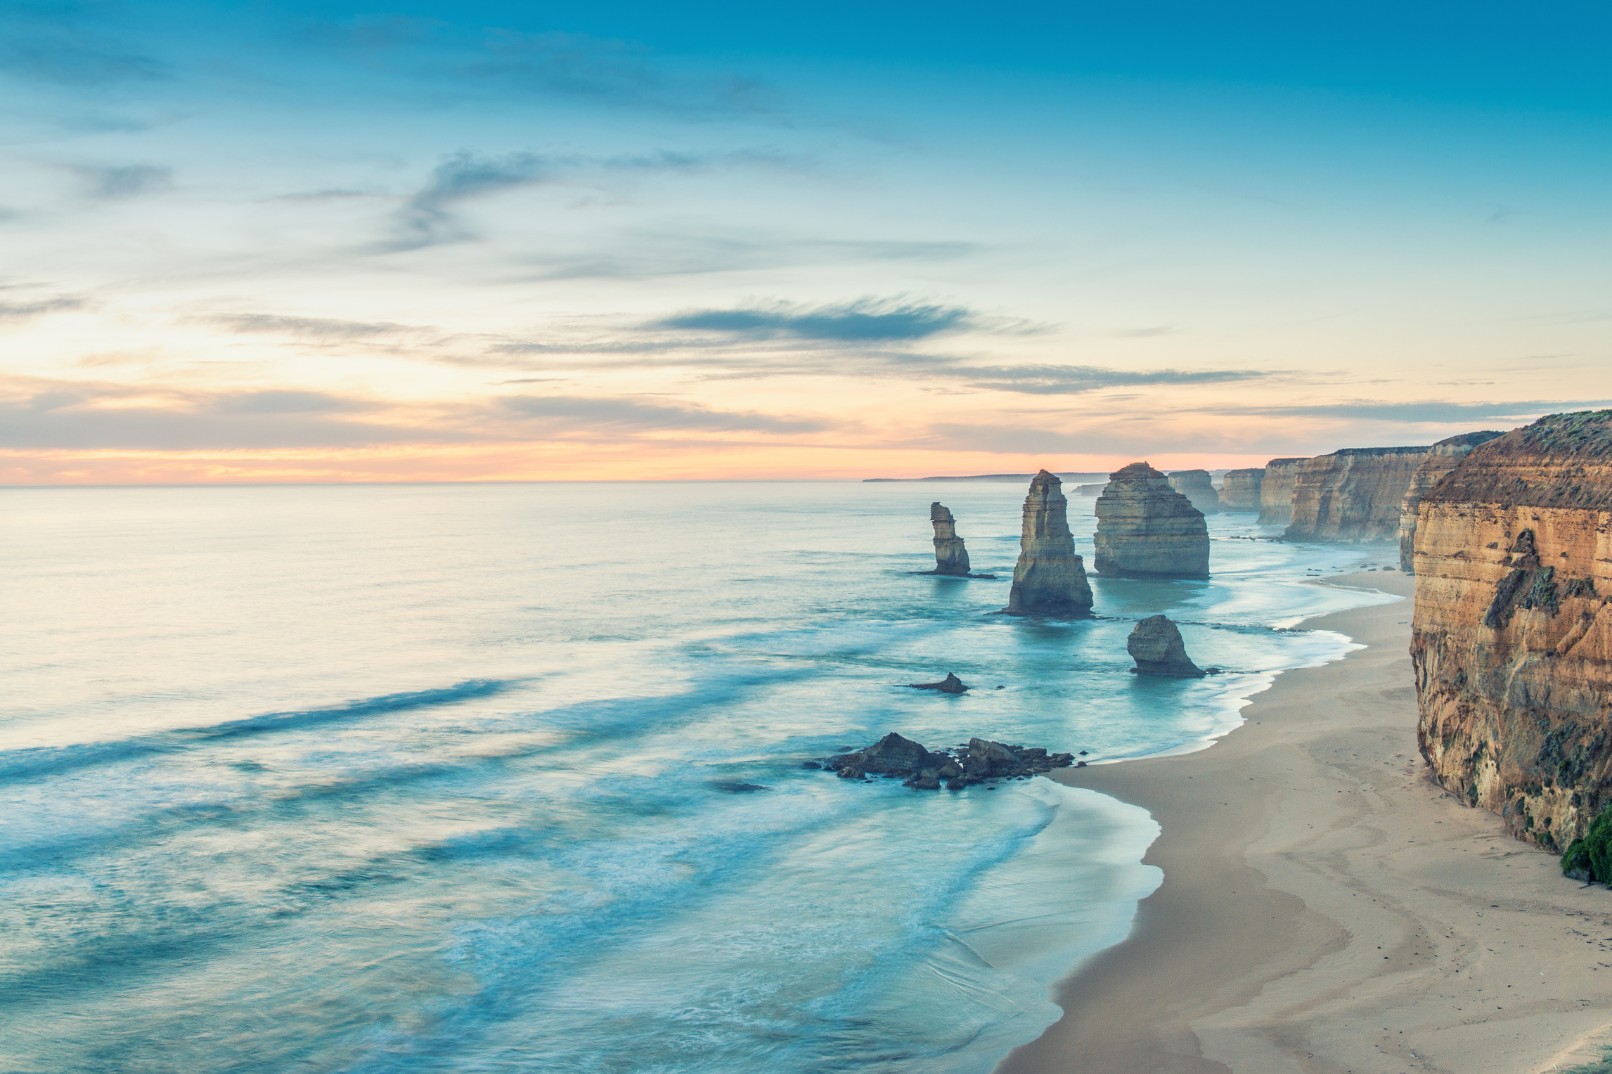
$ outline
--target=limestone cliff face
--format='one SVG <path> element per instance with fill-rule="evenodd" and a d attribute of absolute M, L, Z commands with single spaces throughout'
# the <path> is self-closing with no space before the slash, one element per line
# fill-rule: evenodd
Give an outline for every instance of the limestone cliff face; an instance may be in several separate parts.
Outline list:
<path fill-rule="evenodd" d="M 1209 541 L 1204 516 L 1163 474 L 1145 462 L 1135 462 L 1115 472 L 1095 506 L 1097 521 L 1094 567 L 1105 576 L 1206 578 L 1209 573 Z"/>
<path fill-rule="evenodd" d="M 1261 485 L 1265 468 L 1245 468 L 1227 471 L 1219 492 L 1220 506 L 1224 511 L 1258 511 L 1261 507 Z"/>
<path fill-rule="evenodd" d="M 1169 483 L 1174 489 L 1187 497 L 1194 508 L 1206 515 L 1218 513 L 1220 509 L 1220 497 L 1213 485 L 1211 476 L 1206 470 L 1198 469 L 1171 472 L 1168 476 Z"/>
<path fill-rule="evenodd" d="M 1294 474 L 1292 519 L 1283 537 L 1290 540 L 1358 542 L 1392 540 L 1398 536 L 1400 508 L 1413 476 L 1431 449 L 1426 447 L 1344 449 L 1300 463 Z"/>
<path fill-rule="evenodd" d="M 950 510 L 938 502 L 931 502 L 931 520 L 934 531 L 933 541 L 936 558 L 935 574 L 953 576 L 967 576 L 970 572 L 970 561 L 963 539 L 956 534 L 955 520 Z"/>
<path fill-rule="evenodd" d="M 1413 622 L 1412 653 L 1420 711 L 1418 745 L 1440 783 L 1463 800 L 1501 814 L 1514 834 L 1556 851 L 1583 833 L 1598 812 L 1612 803 L 1612 538 L 1612 410 L 1552 416 L 1476 447 L 1420 501 L 1415 538 L 1416 601 Z"/>
<path fill-rule="evenodd" d="M 1286 525 L 1292 522 L 1294 482 L 1298 467 L 1311 460 L 1304 458 L 1280 458 L 1271 460 L 1265 465 L 1260 485 L 1259 517 L 1257 522 L 1264 524 Z"/>
<path fill-rule="evenodd" d="M 1071 618 L 1089 618 L 1094 601 L 1081 557 L 1075 553 L 1072 535 L 1067 522 L 1067 501 L 1061 489 L 1060 478 L 1042 469 L 1032 480 L 1024 505 L 1020 553 L 1015 570 L 1006 613 L 1014 615 L 1040 615 Z"/>
<path fill-rule="evenodd" d="M 1475 447 L 1498 437 L 1502 434 L 1495 431 L 1482 431 L 1450 437 L 1434 444 L 1426 458 L 1415 473 L 1401 505 L 1399 537 L 1401 569 L 1409 574 L 1414 572 L 1414 539 L 1419 505 L 1423 497 Z"/>

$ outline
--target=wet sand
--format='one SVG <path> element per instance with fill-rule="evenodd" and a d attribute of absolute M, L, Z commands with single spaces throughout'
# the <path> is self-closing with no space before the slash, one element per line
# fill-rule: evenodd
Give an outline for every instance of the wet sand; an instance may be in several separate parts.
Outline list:
<path fill-rule="evenodd" d="M 1041 1038 L 1011 1053 L 997 1074 L 1178 1074 L 1303 1072 L 1529 1074 L 1588 1058 L 1612 1023 L 1612 892 L 1563 879 L 1554 856 L 1511 839 L 1495 816 L 1461 806 L 1428 779 L 1415 747 L 1416 710 L 1408 652 L 1411 578 L 1382 572 L 1343 581 L 1404 595 L 1404 601 L 1317 618 L 1305 626 L 1343 632 L 1366 646 L 1339 662 L 1286 674 L 1249 706 L 1246 724 L 1200 753 L 1066 771 L 1057 778 L 1145 807 L 1163 828 L 1146 860 L 1164 869 L 1163 885 L 1142 903 L 1130 938 L 1089 962 L 1061 986 L 1057 998 L 1065 1013 Z"/>

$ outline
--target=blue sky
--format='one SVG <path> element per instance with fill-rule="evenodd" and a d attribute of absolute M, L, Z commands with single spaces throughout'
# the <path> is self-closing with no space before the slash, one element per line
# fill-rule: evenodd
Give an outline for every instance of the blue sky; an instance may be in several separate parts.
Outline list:
<path fill-rule="evenodd" d="M 1611 399 L 1607 251 L 1612 234 L 1612 84 L 1603 55 L 1612 15 L 1595 6 L 1081 4 L 982 11 L 977 5 L 305 4 L 0 4 L 0 481 L 802 476 L 1107 467 L 1145 456 L 1160 464 L 1238 464 L 1353 445 L 1418 442 Z"/>

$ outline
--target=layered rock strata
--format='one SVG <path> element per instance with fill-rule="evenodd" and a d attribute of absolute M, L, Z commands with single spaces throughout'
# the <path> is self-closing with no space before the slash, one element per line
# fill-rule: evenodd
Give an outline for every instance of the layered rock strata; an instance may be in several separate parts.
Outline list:
<path fill-rule="evenodd" d="M 1418 745 L 1438 781 L 1461 800 L 1499 813 L 1514 834 L 1557 851 L 1585 832 L 1596 815 L 1612 804 L 1612 462 L 1612 410 L 1550 416 L 1472 449 L 1420 502 L 1415 537 L 1416 599 L 1411 652 L 1419 703 Z"/>
<path fill-rule="evenodd" d="M 1168 480 L 1172 487 L 1188 498 L 1194 508 L 1206 515 L 1218 513 L 1220 509 L 1220 497 L 1213 485 L 1211 476 L 1208 471 L 1200 469 L 1169 472 Z"/>
<path fill-rule="evenodd" d="M 870 747 L 838 755 L 808 764 L 836 772 L 843 779 L 863 779 L 876 775 L 902 779 L 905 786 L 927 790 L 939 789 L 943 785 L 952 790 L 987 781 L 1027 777 L 1074 764 L 1074 757 L 1068 753 L 1049 754 L 1045 748 L 1025 748 L 973 737 L 965 746 L 946 752 L 931 751 L 920 744 L 891 731 Z"/>
<path fill-rule="evenodd" d="M 1207 674 L 1188 657 L 1178 626 L 1165 615 L 1153 615 L 1138 622 L 1127 640 L 1127 650 L 1135 662 L 1132 672 L 1136 674 L 1183 678 L 1203 677 Z"/>
<path fill-rule="evenodd" d="M 1105 576 L 1206 578 L 1209 573 L 1209 539 L 1204 515 L 1160 472 L 1144 462 L 1130 464 L 1113 473 L 1109 483 L 1095 505 L 1096 521 L 1094 568 Z"/>
<path fill-rule="evenodd" d="M 1244 468 L 1227 471 L 1218 495 L 1222 511 L 1259 511 L 1261 507 L 1261 487 L 1264 468 Z"/>
<path fill-rule="evenodd" d="M 1293 497 L 1295 476 L 1299 467 L 1310 460 L 1306 458 L 1278 458 L 1268 461 L 1264 468 L 1260 484 L 1259 517 L 1257 521 L 1261 524 L 1288 525 L 1293 519 Z"/>
<path fill-rule="evenodd" d="M 1400 508 L 1415 472 L 1430 452 L 1428 446 L 1346 449 L 1304 461 L 1294 473 L 1292 519 L 1283 535 L 1288 540 L 1340 542 L 1371 542 L 1397 539 Z"/>
<path fill-rule="evenodd" d="M 950 510 L 938 502 L 931 502 L 930 515 L 934 533 L 933 540 L 936 559 L 935 575 L 968 576 L 970 572 L 970 561 L 963 539 L 957 535 L 954 518 Z"/>
<path fill-rule="evenodd" d="M 1042 469 L 1032 480 L 1024 503 L 1020 554 L 1016 565 L 1006 613 L 1019 616 L 1090 617 L 1093 600 L 1082 558 L 1075 553 L 1073 538 L 1067 522 L 1067 501 L 1062 492 L 1060 478 Z"/>
<path fill-rule="evenodd" d="M 1422 498 L 1474 448 L 1500 436 L 1498 431 L 1481 431 L 1451 437 L 1435 443 L 1413 476 L 1401 505 L 1399 536 L 1401 569 L 1409 574 L 1414 572 L 1414 540 L 1419 506 Z"/>

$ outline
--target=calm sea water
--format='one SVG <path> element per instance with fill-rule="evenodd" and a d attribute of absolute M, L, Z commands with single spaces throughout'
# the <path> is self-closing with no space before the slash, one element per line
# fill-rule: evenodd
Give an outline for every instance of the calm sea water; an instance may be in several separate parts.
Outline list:
<path fill-rule="evenodd" d="M 1240 705 L 1281 671 L 1339 658 L 1347 638 L 1291 628 L 1304 617 L 1374 599 L 1312 581 L 1390 554 L 1265 542 L 1248 515 L 1216 518 L 1211 582 L 1094 580 L 1100 621 L 1041 624 L 991 614 L 1006 602 L 1024 488 L 1012 483 L 938 485 L 825 483 L 0 490 L 0 1070 L 11 1072 L 688 1072 L 982 1072 L 1057 1016 L 1049 988 L 1084 957 L 1121 939 L 1159 873 L 1138 861 L 1158 830 L 1145 811 L 1040 779 L 947 794 L 848 783 L 800 764 L 896 729 L 935 748 L 978 735 L 1115 759 L 1195 747 L 1236 724 Z M 1132 677 L 1123 642 L 1134 619 L 1162 610 L 1180 621 L 1192 655 L 1231 673 L 1194 683 Z M 955 511 L 982 582 L 915 576 L 933 564 L 926 507 L 938 495 Z M 977 688 L 959 699 L 902 689 L 951 670 Z M 1092 500 L 1073 500 L 1072 523 L 1088 555 Z"/>

